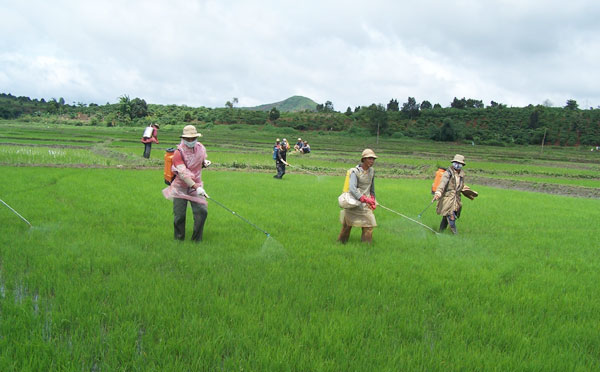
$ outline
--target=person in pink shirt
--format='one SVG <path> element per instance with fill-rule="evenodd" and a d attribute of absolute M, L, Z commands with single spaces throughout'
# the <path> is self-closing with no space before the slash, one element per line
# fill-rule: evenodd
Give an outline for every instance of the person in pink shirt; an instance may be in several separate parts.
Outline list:
<path fill-rule="evenodd" d="M 173 201 L 174 227 L 174 238 L 177 240 L 185 240 L 185 227 L 187 203 L 190 202 L 194 219 L 194 225 L 191 240 L 197 242 L 201 242 L 202 240 L 204 225 L 207 217 L 207 200 L 208 196 L 203 188 L 202 173 L 202 169 L 210 165 L 210 161 L 206 159 L 206 149 L 198 140 L 201 135 L 194 126 L 188 125 L 183 128 L 183 132 L 180 138 L 182 139 L 176 150 L 172 160 L 173 162 L 172 169 L 176 176 L 169 187 L 163 189 L 163 195 L 168 199 Z"/>

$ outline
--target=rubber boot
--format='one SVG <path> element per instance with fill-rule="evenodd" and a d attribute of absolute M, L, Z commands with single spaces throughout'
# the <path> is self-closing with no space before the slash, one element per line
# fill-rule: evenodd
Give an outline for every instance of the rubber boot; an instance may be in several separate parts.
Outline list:
<path fill-rule="evenodd" d="M 343 224 L 339 236 L 337 240 L 343 244 L 345 244 L 349 239 L 350 234 L 351 230 L 352 227 L 345 224 Z"/>
<path fill-rule="evenodd" d="M 362 230 L 361 241 L 363 242 L 370 243 L 368 244 L 372 243 L 372 236 L 373 228 L 371 227 L 363 227 Z"/>
<path fill-rule="evenodd" d="M 448 220 L 449 226 L 450 224 L 450 229 L 455 236 L 457 234 L 456 221 L 456 220 L 452 218 L 454 216 L 449 216 Z"/>
<path fill-rule="evenodd" d="M 443 232 L 446 229 L 448 225 L 448 221 L 446 216 L 443 216 L 441 221 L 440 223 L 439 232 Z"/>

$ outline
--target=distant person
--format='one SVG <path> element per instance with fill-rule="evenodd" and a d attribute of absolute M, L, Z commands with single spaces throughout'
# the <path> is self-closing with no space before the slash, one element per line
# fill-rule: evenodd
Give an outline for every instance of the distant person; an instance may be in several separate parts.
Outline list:
<path fill-rule="evenodd" d="M 145 144 L 145 147 L 143 155 L 144 158 L 149 159 L 150 157 L 152 143 L 159 143 L 157 136 L 159 125 L 154 123 L 145 128 L 141 141 L 141 142 Z"/>
<path fill-rule="evenodd" d="M 289 164 L 286 162 L 287 152 L 287 144 L 285 139 L 276 147 L 274 155 L 276 162 L 276 166 L 277 174 L 272 177 L 280 179 L 285 175 L 285 166 Z"/>
<path fill-rule="evenodd" d="M 194 224 L 191 240 L 195 242 L 202 242 L 204 224 L 207 217 L 207 200 L 208 196 L 203 187 L 203 182 L 201 177 L 203 168 L 207 167 L 211 163 L 206 158 L 206 149 L 197 139 L 202 136 L 193 125 L 188 125 L 183 128 L 183 132 L 180 138 L 182 139 L 173 157 L 173 164 L 172 168 L 176 176 L 169 187 L 163 189 L 163 195 L 168 199 L 173 201 L 174 227 L 174 238 L 177 240 L 185 240 L 185 235 L 186 215 L 187 203 L 190 202 L 193 214 Z"/>
<path fill-rule="evenodd" d="M 286 144 L 285 145 L 286 151 L 289 151 L 290 149 L 290 145 L 286 138 L 283 138 L 282 141 L 282 143 Z"/>
<path fill-rule="evenodd" d="M 349 187 L 350 194 L 356 199 L 363 203 L 358 206 L 353 208 L 342 209 L 340 213 L 340 221 L 343 225 L 337 240 L 345 244 L 348 240 L 353 226 L 362 228 L 361 242 L 372 243 L 372 236 L 373 228 L 377 226 L 375 217 L 373 211 L 376 207 L 373 165 L 377 157 L 372 149 L 365 149 L 361 155 L 361 163 L 350 170 Z"/>
<path fill-rule="evenodd" d="M 309 145 L 308 141 L 303 141 L 303 146 L 301 150 L 302 153 L 305 154 L 310 153 L 311 151 L 310 145 Z"/>
<path fill-rule="evenodd" d="M 275 162 L 276 167 L 277 165 L 277 156 L 280 145 L 280 140 L 281 139 L 277 138 L 275 144 L 273 148 L 273 159 Z"/>
<path fill-rule="evenodd" d="M 434 200 L 438 200 L 437 210 L 437 214 L 442 216 L 442 218 L 439 229 L 440 232 L 444 231 L 449 224 L 452 234 L 457 234 L 456 220 L 460 217 L 462 206 L 461 197 L 461 193 L 473 200 L 478 194 L 465 185 L 464 181 L 465 175 L 463 168 L 465 166 L 464 155 L 456 154 L 451 162 L 452 165 L 444 173 L 434 195 Z"/>
<path fill-rule="evenodd" d="M 303 142 L 301 138 L 298 138 L 297 142 L 294 146 L 294 150 L 295 152 L 299 152 L 302 148 L 303 146 Z"/>

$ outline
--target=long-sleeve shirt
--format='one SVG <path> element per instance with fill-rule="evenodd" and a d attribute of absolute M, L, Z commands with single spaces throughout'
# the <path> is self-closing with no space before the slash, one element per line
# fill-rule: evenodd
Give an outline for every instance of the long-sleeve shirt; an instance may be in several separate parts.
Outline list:
<path fill-rule="evenodd" d="M 349 192 L 352 194 L 355 199 L 359 200 L 362 195 L 358 188 L 358 178 L 355 172 L 351 172 L 349 180 Z M 371 181 L 371 185 L 370 187 L 369 194 L 374 196 L 375 198 L 375 196 L 374 176 Z M 360 164 L 357 168 L 361 167 Z"/>

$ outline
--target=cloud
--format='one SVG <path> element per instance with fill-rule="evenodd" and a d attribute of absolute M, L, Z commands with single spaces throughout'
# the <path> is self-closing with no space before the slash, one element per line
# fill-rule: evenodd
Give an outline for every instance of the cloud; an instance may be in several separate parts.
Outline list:
<path fill-rule="evenodd" d="M 114 102 L 123 94 L 142 98 L 151 103 L 221 106 L 233 97 L 238 97 L 242 107 L 282 100 L 292 95 L 305 95 L 321 103 L 331 100 L 337 110 L 374 103 L 386 104 L 392 97 L 405 102 L 408 96 L 447 106 L 456 96 L 517 105 L 537 104 L 549 99 L 559 105 L 571 98 L 599 106 L 600 97 L 593 83 L 599 78 L 596 66 L 598 60 L 600 32 L 597 26 L 600 4 L 592 1 L 575 0 L 567 4 L 556 1 L 520 1 L 512 0 L 443 2 L 428 0 L 418 2 L 373 0 L 369 2 L 309 1 L 302 2 L 280 1 L 129 1 L 83 2 L 59 0 L 54 2 L 6 2 L 0 6 L 0 33 L 14 37 L 0 39 L 0 81 L 3 92 L 42 98 L 63 96 L 66 100 L 99 103 Z"/>

